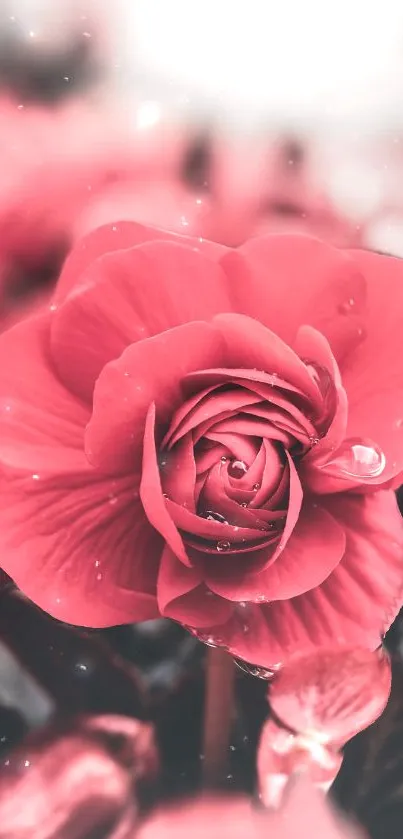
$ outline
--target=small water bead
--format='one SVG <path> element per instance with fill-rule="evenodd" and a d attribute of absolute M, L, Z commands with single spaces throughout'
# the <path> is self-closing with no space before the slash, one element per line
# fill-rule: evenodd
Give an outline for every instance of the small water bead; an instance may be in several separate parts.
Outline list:
<path fill-rule="evenodd" d="M 218 636 L 214 636 L 212 635 L 189 627 L 188 628 L 192 635 L 200 641 L 207 646 L 215 648 L 220 647 L 224 647 L 223 639 Z"/>
<path fill-rule="evenodd" d="M 253 486 L 253 490 L 256 491 L 257 491 L 261 488 L 261 484 L 259 483 L 255 483 Z"/>
<path fill-rule="evenodd" d="M 209 510 L 208 510 L 204 513 L 203 517 L 210 521 L 216 521 L 223 524 L 228 524 L 228 522 L 225 518 L 224 516 L 217 512 Z"/>
<path fill-rule="evenodd" d="M 338 310 L 340 314 L 346 315 L 353 314 L 356 306 L 356 302 L 354 298 L 350 296 L 350 298 L 343 302 L 338 306 Z"/>
<path fill-rule="evenodd" d="M 222 541 L 217 542 L 216 549 L 219 552 L 225 552 L 231 549 L 231 544 L 229 541 L 225 540 L 220 540 Z"/>
<path fill-rule="evenodd" d="M 278 665 L 273 665 L 273 669 L 261 667 L 251 664 L 240 659 L 235 658 L 234 661 L 237 667 L 245 673 L 252 676 L 266 681 L 270 681 L 275 674 L 276 669 L 278 669 Z"/>
<path fill-rule="evenodd" d="M 233 478 L 238 479 L 242 478 L 246 474 L 248 470 L 248 466 L 244 461 L 238 460 L 233 460 L 228 467 L 228 475 Z"/>
<path fill-rule="evenodd" d="M 336 454 L 326 465 L 337 468 L 342 473 L 355 478 L 374 478 L 380 476 L 384 471 L 386 464 L 386 459 L 384 454 L 380 447 L 373 443 L 359 439 L 351 439 L 345 441 L 339 449 Z"/>
<path fill-rule="evenodd" d="M 241 502 L 239 506 L 244 507 L 242 508 L 247 508 L 249 506 L 248 503 L 249 502 Z"/>
<path fill-rule="evenodd" d="M 221 459 L 220 457 L 221 463 L 226 463 L 228 459 L 226 456 L 222 456 Z"/>

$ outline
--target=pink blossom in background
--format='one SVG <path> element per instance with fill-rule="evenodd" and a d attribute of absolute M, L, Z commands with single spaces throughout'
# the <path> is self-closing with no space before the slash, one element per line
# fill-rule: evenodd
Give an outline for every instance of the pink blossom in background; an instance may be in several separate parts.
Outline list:
<path fill-rule="evenodd" d="M 224 835 L 230 835 L 235 839 L 267 839 L 309 839 L 313 837 L 323 839 L 365 839 L 366 834 L 358 827 L 347 822 L 333 807 L 320 792 L 314 789 L 307 778 L 301 776 L 292 780 L 281 808 L 275 812 L 267 812 L 258 809 L 246 798 L 205 797 L 180 805 L 164 809 L 150 816 L 140 828 L 137 834 L 138 839 L 186 839 L 190 835 L 196 839 L 202 839 L 207 835 L 214 839 L 219 839 Z"/>
<path fill-rule="evenodd" d="M 30 835 L 38 839 L 60 839 L 62 835 L 72 839 L 86 839 L 90 836 L 103 836 L 107 839 L 128 839 L 133 836 L 138 819 L 137 784 L 155 778 L 159 766 L 152 728 L 135 720 L 113 715 L 76 719 L 73 724 L 55 725 L 30 737 L 4 761 L 0 773 L 0 839 L 24 839 Z"/>
<path fill-rule="evenodd" d="M 334 780 L 342 764 L 341 748 L 347 741 L 373 723 L 383 711 L 388 701 L 391 687 L 391 667 L 389 659 L 384 651 L 371 652 L 363 649 L 336 646 L 309 654 L 291 657 L 285 666 L 274 675 L 268 691 L 268 698 L 272 715 L 264 725 L 261 733 L 257 760 L 260 794 L 261 799 L 266 806 L 277 806 L 281 800 L 288 780 L 293 773 L 303 771 L 317 787 L 327 790 Z"/>

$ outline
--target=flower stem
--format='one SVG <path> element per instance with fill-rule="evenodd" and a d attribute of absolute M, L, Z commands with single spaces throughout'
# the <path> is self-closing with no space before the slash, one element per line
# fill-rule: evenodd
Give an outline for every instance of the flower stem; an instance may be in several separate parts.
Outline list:
<path fill-rule="evenodd" d="M 204 786 L 211 787 L 218 787 L 222 784 L 227 772 L 229 746 L 234 706 L 234 698 L 235 666 L 231 657 L 225 650 L 210 647 L 207 654 L 205 702 L 204 707 L 204 731 L 203 750 L 204 754 L 203 771 Z"/>

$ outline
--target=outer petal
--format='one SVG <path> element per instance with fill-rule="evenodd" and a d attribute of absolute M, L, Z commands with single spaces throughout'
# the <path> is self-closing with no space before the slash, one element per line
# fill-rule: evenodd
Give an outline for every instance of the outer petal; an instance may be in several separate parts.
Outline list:
<path fill-rule="evenodd" d="M 232 600 L 262 603 L 293 598 L 309 590 L 323 582 L 340 562 L 344 552 L 346 541 L 344 532 L 333 516 L 314 502 L 307 500 L 303 505 L 299 518 L 285 548 L 267 569 L 253 575 L 247 573 L 247 564 L 244 565 L 243 574 L 233 575 L 230 567 L 219 578 L 213 566 L 207 575 L 208 583 L 212 590 Z"/>
<path fill-rule="evenodd" d="M 27 473 L 38 474 L 49 465 L 56 471 L 68 464 L 73 468 L 77 451 L 82 449 L 85 427 L 90 415 L 88 409 L 63 386 L 54 374 L 48 353 L 49 313 L 25 321 L 0 336 L 0 464 L 15 467 L 22 467 Z"/>
<path fill-rule="evenodd" d="M 47 355 L 47 316 L 40 316 L 21 325 L 0 337 L 0 389 L 2 396 L 0 415 L 0 451 L 2 502 L 0 509 L 0 553 L 2 566 L 28 596 L 52 614 L 68 622 L 98 626 L 152 617 L 157 613 L 155 597 L 156 565 L 161 548 L 161 541 L 148 525 L 139 503 L 135 477 L 121 481 L 104 480 L 88 464 L 82 450 L 87 411 L 60 383 L 50 367 Z"/>
<path fill-rule="evenodd" d="M 75 624 L 96 627 L 150 619 L 158 616 L 155 594 L 158 561 L 162 548 L 162 542 L 149 525 L 139 502 L 135 499 L 131 481 L 99 480 L 93 470 L 86 468 L 83 460 L 81 472 L 63 470 L 43 475 L 38 482 L 16 470 L 6 472 L 1 481 L 3 499 L 0 515 L 0 548 L 3 568 L 32 600 L 56 618 Z"/>
<path fill-rule="evenodd" d="M 219 259 L 226 251 L 225 247 L 209 241 L 182 236 L 163 230 L 148 227 L 133 221 L 117 221 L 117 222 L 99 227 L 83 237 L 69 255 L 63 267 L 54 296 L 55 305 L 60 302 L 80 283 L 83 272 L 97 259 L 105 254 L 128 249 L 152 241 L 174 241 L 192 246 L 214 259 Z"/>
<path fill-rule="evenodd" d="M 98 259 L 81 272 L 78 283 L 61 307 L 54 312 L 51 343 L 53 357 L 60 376 L 66 385 L 84 398 L 91 400 L 95 382 L 106 363 L 118 357 L 128 345 L 185 323 L 197 320 L 210 320 L 216 313 L 230 310 L 229 298 L 226 292 L 226 277 L 219 265 L 195 249 L 173 242 L 149 242 L 128 250 L 109 253 Z"/>
<path fill-rule="evenodd" d="M 284 660 L 292 654 L 307 651 L 312 647 L 333 644 L 352 644 L 374 649 L 379 645 L 381 637 L 395 617 L 402 603 L 403 559 L 403 525 L 393 491 L 381 491 L 367 496 L 328 496 L 325 503 L 329 511 L 345 529 L 347 540 L 346 551 L 342 561 L 328 578 L 318 587 L 298 597 L 264 606 L 251 605 L 239 610 L 236 616 L 225 626 L 216 627 L 211 630 L 213 635 L 218 635 L 235 655 L 262 666 L 269 666 Z"/>
<path fill-rule="evenodd" d="M 230 252 L 222 258 L 221 263 L 227 273 L 234 311 L 241 312 L 259 320 L 271 329 L 291 346 L 299 327 L 304 324 L 312 325 L 324 333 L 330 342 L 337 361 L 361 340 L 365 307 L 365 280 L 353 259 L 345 252 L 312 238 L 298 235 L 274 235 L 250 240 L 236 252 Z M 351 299 L 356 303 L 353 307 L 348 307 Z"/>
<path fill-rule="evenodd" d="M 162 614 L 186 625 L 202 627 L 211 625 L 212 621 L 228 620 L 233 611 L 233 605 L 209 591 L 203 583 L 202 576 L 198 570 L 185 567 L 167 547 L 162 555 L 158 580 L 158 604 Z"/>
<path fill-rule="evenodd" d="M 181 402 L 180 384 L 183 377 L 193 370 L 219 363 L 222 356 L 222 339 L 216 329 L 207 323 L 197 322 L 184 325 L 129 346 L 117 361 L 111 362 L 103 369 L 95 387 L 93 414 L 86 433 L 86 450 L 91 462 L 103 469 L 123 473 L 130 472 L 135 464 L 140 464 L 145 417 L 150 404 L 155 402 L 162 419 L 170 417 Z"/>

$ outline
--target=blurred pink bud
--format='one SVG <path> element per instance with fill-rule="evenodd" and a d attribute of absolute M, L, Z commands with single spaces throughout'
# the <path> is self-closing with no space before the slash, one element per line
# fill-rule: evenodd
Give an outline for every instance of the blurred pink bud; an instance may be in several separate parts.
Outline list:
<path fill-rule="evenodd" d="M 155 774 L 158 763 L 156 750 L 151 727 L 136 720 L 114 716 L 105 716 L 79 719 L 69 730 L 58 730 L 56 726 L 36 733 L 6 759 L 0 775 L 0 839 L 62 839 L 87 839 L 87 837 L 104 836 L 110 839 L 128 839 L 132 836 L 138 812 L 136 790 L 137 782 Z"/>
<path fill-rule="evenodd" d="M 383 650 L 372 652 L 368 650 L 343 646 L 335 648 L 318 650 L 313 653 L 297 656 L 290 660 L 274 679 L 269 690 L 270 707 L 278 720 L 293 731 L 310 736 L 323 744 L 341 745 L 374 722 L 385 708 L 390 694 L 391 684 L 391 670 L 389 658 Z"/>
<path fill-rule="evenodd" d="M 308 736 L 295 734 L 279 727 L 274 721 L 270 720 L 264 725 L 261 735 L 257 759 L 257 763 L 260 799 L 265 806 L 271 808 L 276 808 L 280 805 L 286 785 L 291 775 L 304 772 L 316 786 L 323 790 L 327 790 L 333 782 L 341 766 L 342 760 L 341 754 L 328 748 L 318 740 Z"/>
<path fill-rule="evenodd" d="M 286 793 L 284 804 L 279 811 L 269 812 L 256 809 L 247 798 L 204 797 L 176 807 L 162 809 L 145 821 L 136 835 L 136 839 L 186 839 L 190 836 L 194 839 L 220 839 L 227 835 L 234 839 L 307 839 L 365 839 L 365 834 L 359 829 L 347 823 L 336 811 L 321 793 L 315 790 L 307 778 L 299 777 L 292 781 Z"/>

